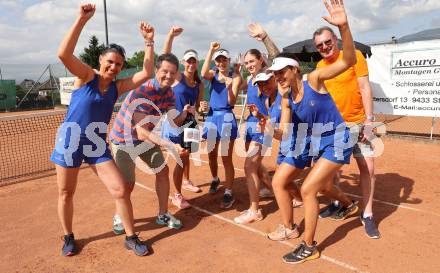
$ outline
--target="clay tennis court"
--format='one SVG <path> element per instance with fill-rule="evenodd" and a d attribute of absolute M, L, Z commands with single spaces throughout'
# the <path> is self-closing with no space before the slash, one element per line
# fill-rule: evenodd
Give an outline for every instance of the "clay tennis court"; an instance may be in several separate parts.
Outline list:
<path fill-rule="evenodd" d="M 321 259 L 297 265 L 290 265 L 282 263 L 281 256 L 293 248 L 301 239 L 295 239 L 283 242 L 274 242 L 265 238 L 266 233 L 273 230 L 281 220 L 275 200 L 267 198 L 261 202 L 265 217 L 263 221 L 247 225 L 235 225 L 232 219 L 248 207 L 248 197 L 243 168 L 244 159 L 234 155 L 236 172 L 235 187 L 236 203 L 230 210 L 220 210 L 219 205 L 222 195 L 222 189 L 215 195 L 207 194 L 211 178 L 206 155 L 192 161 L 191 177 L 194 183 L 202 187 L 202 193 L 185 193 L 194 207 L 187 210 L 178 210 L 170 203 L 170 211 L 183 221 L 185 227 L 178 231 L 157 226 L 154 221 L 158 210 L 152 175 L 137 171 L 137 184 L 132 196 L 136 226 L 141 238 L 151 246 L 152 254 L 145 257 L 138 257 L 123 247 L 123 236 L 115 236 L 111 230 L 114 207 L 112 199 L 90 168 L 83 168 L 80 172 L 75 201 L 74 232 L 81 252 L 75 257 L 61 257 L 62 231 L 57 215 L 57 192 L 56 179 L 54 175 L 0 187 L 0 216 L 2 235 L 0 241 L 0 272 L 333 272 L 437 272 L 440 264 L 436 243 L 440 241 L 440 190 L 437 183 L 440 179 L 440 146 L 438 141 L 425 141 L 410 139 L 383 137 L 384 153 L 377 160 L 377 178 L 375 198 L 375 217 L 382 235 L 380 240 L 367 239 L 358 217 L 339 222 L 323 219 L 319 220 L 316 238 L 322 253 Z M 357 166 L 353 163 L 343 168 L 343 190 L 353 198 L 359 200 L 360 194 Z M 295 208 L 295 221 L 304 229 L 303 210 Z M 273 170 L 275 161 L 273 156 L 265 159 L 265 164 Z M 175 163 L 170 158 L 169 164 L 172 171 Z M 320 196 L 321 206 L 328 200 Z M 223 168 L 219 167 L 220 178 L 223 178 Z M 14 164 L 21 164 L 19 159 Z"/>

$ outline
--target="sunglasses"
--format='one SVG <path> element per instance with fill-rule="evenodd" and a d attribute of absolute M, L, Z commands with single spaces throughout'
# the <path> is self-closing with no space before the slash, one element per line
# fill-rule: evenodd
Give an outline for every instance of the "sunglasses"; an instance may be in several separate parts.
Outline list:
<path fill-rule="evenodd" d="M 105 47 L 104 52 L 111 51 L 115 51 L 125 58 L 125 54 L 126 54 L 124 49 L 123 47 L 113 43 L 109 44 L 109 45 Z"/>
<path fill-rule="evenodd" d="M 332 39 L 329 39 L 321 43 L 315 45 L 316 48 L 321 49 L 324 47 L 324 44 L 328 47 L 332 45 L 333 43 Z"/>

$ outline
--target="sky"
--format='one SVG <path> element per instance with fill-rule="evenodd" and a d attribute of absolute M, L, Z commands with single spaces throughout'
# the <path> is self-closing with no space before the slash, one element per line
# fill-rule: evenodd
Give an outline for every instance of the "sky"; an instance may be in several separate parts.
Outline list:
<path fill-rule="evenodd" d="M 321 0 L 224 0 L 220 1 L 206 0 L 107 0 L 109 42 L 118 43 L 124 47 L 129 58 L 136 51 L 143 50 L 143 39 L 138 29 L 142 19 L 155 27 L 155 51 L 161 53 L 165 37 L 172 25 L 183 26 L 184 32 L 174 40 L 173 52 L 180 58 L 186 49 L 193 48 L 199 52 L 199 56 L 203 59 L 212 41 L 219 41 L 222 47 L 228 49 L 234 56 L 251 48 L 265 49 L 262 43 L 255 40 L 248 35 L 247 26 L 250 22 L 260 22 L 280 49 L 293 43 L 309 38 L 315 29 L 327 24 L 322 18 L 327 12 Z M 15 78 L 22 71 L 33 71 L 32 78 L 42 73 L 47 64 L 59 63 L 56 54 L 58 46 L 79 13 L 79 5 L 87 1 L 67 0 L 46 1 L 42 0 L 0 0 L 0 68 L 4 78 Z M 426 29 L 440 27 L 440 0 L 344 0 L 354 40 L 368 44 L 389 41 L 392 36 L 399 37 Z M 105 43 L 105 30 L 103 0 L 90 0 L 98 6 L 95 15 L 87 24 L 82 32 L 74 53 L 79 55 L 87 45 L 91 35 L 96 35 L 101 42 Z"/>

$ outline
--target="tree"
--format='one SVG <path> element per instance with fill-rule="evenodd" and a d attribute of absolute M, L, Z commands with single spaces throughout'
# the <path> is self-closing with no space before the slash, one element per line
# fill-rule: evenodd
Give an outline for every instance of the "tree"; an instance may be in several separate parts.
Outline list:
<path fill-rule="evenodd" d="M 88 48 L 84 48 L 84 52 L 80 54 L 80 60 L 89 65 L 93 68 L 95 69 L 99 69 L 99 57 L 105 48 L 104 44 L 99 44 L 98 38 L 94 35 L 90 37 Z"/>
<path fill-rule="evenodd" d="M 132 57 L 127 59 L 126 64 L 126 68 L 134 68 L 141 69 L 143 65 L 144 55 L 145 54 L 144 51 L 138 51 L 134 53 Z M 156 63 L 158 56 L 155 52 L 154 55 L 154 63 Z"/>

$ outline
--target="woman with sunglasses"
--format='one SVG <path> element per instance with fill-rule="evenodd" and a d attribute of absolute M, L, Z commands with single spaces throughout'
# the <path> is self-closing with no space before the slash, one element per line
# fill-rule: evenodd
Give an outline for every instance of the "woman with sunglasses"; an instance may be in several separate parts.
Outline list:
<path fill-rule="evenodd" d="M 238 129 L 237 124 L 233 110 L 241 83 L 241 76 L 230 71 L 230 55 L 228 51 L 220 48 L 220 43 L 212 41 L 204 62 L 201 73 L 202 77 L 211 82 L 210 89 L 209 113 L 208 113 L 203 133 L 203 138 L 207 139 L 209 163 L 211 174 L 213 178 L 210 187 L 209 192 L 213 194 L 217 192 L 217 188 L 220 183 L 218 176 L 218 165 L 217 161 L 219 144 L 222 143 L 221 148 L 221 155 L 225 171 L 226 182 L 225 185 L 225 190 L 220 207 L 225 209 L 231 207 L 235 201 L 232 191 L 232 186 L 235 174 L 232 160 L 232 156 L 235 140 L 238 136 Z M 215 70 L 210 69 L 211 59 L 214 59 L 215 66 Z"/>
<path fill-rule="evenodd" d="M 189 49 L 184 52 L 182 62 L 184 69 L 183 73 L 177 73 L 176 78 L 172 86 L 176 101 L 176 109 L 179 113 L 189 108 L 193 113 L 197 107 L 200 112 L 205 112 L 209 109 L 207 102 L 203 100 L 204 94 L 204 85 L 200 79 L 198 73 L 198 69 L 199 61 L 198 54 L 194 49 Z M 176 192 L 172 198 L 172 203 L 179 208 L 184 209 L 189 208 L 190 204 L 182 194 L 182 189 L 193 192 L 200 192 L 200 188 L 194 185 L 189 178 L 190 164 L 189 153 L 181 156 L 183 167 L 176 163 L 173 173 L 173 179 L 176 190 Z M 171 53 L 174 38 L 183 33 L 183 28 L 177 26 L 173 26 L 168 33 L 165 43 L 163 53 Z M 173 129 L 169 124 L 165 125 L 164 133 L 167 138 L 174 143 L 181 144 L 182 136 L 181 130 Z"/>
<path fill-rule="evenodd" d="M 342 0 L 332 0 L 330 4 L 323 1 L 330 15 L 323 17 L 329 23 L 338 27 L 341 34 L 344 51 L 344 57 L 327 67 L 316 69 L 307 75 L 307 80 L 303 81 L 298 62 L 295 58 L 286 53 L 282 53 L 277 56 L 268 70 L 273 72 L 278 83 L 278 88 L 282 96 L 282 116 L 281 125 L 284 129 L 290 123 L 291 148 L 276 171 L 272 183 L 276 199 L 281 212 L 283 223 L 277 231 L 289 237 L 287 227 L 292 226 L 292 200 L 288 190 L 294 185 L 290 182 L 299 175 L 304 167 L 310 164 L 312 159 L 315 163 L 301 187 L 301 194 L 304 202 L 305 220 L 304 240 L 291 252 L 282 257 L 285 263 L 300 263 L 310 260 L 319 258 L 320 254 L 317 248 L 317 243 L 314 239 L 317 223 L 319 207 L 317 195 L 320 192 L 333 199 L 339 200 L 342 205 L 341 212 L 345 218 L 355 214 L 358 210 L 357 202 L 353 202 L 340 190 L 333 186 L 332 179 L 336 173 L 343 165 L 349 163 L 352 147 L 349 132 L 334 102 L 325 87 L 324 81 L 337 76 L 356 63 L 355 50 L 344 7 Z"/>
<path fill-rule="evenodd" d="M 130 195 L 123 178 L 113 160 L 106 141 L 107 127 L 112 115 L 114 105 L 118 97 L 123 93 L 139 86 L 153 74 L 153 57 L 154 29 L 148 23 L 140 22 L 140 30 L 145 42 L 145 55 L 143 69 L 131 77 L 120 80 L 114 80 L 123 67 L 125 56 L 124 49 L 118 45 L 112 44 L 103 51 L 99 58 L 100 66 L 98 72 L 78 59 L 73 53 L 82 29 L 95 12 L 95 4 L 82 4 L 77 19 L 59 47 L 58 56 L 69 71 L 78 78 L 75 82 L 75 90 L 72 94 L 70 105 L 65 118 L 58 131 L 55 148 L 51 156 L 51 160 L 56 166 L 58 190 L 58 213 L 64 232 L 64 244 L 62 248 L 62 255 L 67 256 L 75 255 L 78 251 L 72 230 L 73 208 L 73 198 L 77 183 L 79 169 L 83 161 L 89 164 L 115 200 L 117 211 L 121 217 L 126 232 L 125 247 L 134 251 L 136 255 L 143 256 L 148 253 L 148 247 L 140 241 L 134 232 L 133 219 L 133 213 Z"/>

